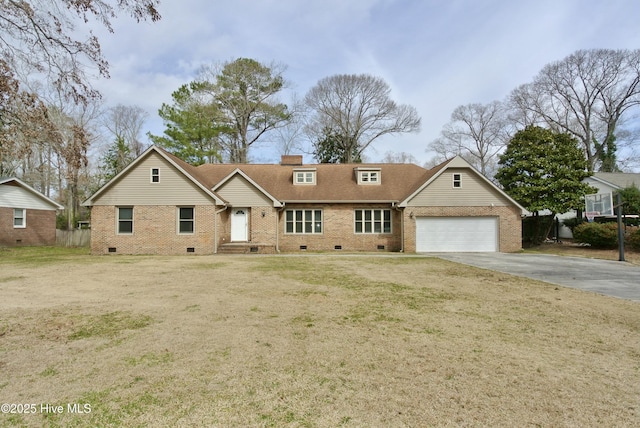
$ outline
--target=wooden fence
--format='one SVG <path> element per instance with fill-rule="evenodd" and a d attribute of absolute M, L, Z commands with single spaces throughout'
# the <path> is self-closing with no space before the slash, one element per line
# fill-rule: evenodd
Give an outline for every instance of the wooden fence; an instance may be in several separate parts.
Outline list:
<path fill-rule="evenodd" d="M 57 229 L 56 232 L 56 246 L 73 247 L 90 247 L 90 229 L 63 230 Z"/>

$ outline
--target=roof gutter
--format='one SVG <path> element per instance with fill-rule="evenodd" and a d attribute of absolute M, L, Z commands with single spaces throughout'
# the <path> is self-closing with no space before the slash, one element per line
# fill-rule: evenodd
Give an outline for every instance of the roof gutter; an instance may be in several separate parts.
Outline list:
<path fill-rule="evenodd" d="M 372 203 L 385 204 L 390 204 L 394 205 L 399 202 L 396 200 L 290 200 L 286 201 L 282 201 L 283 204 L 287 203 L 296 204 L 317 204 L 340 203 L 349 204 L 364 203 L 368 204 Z"/>

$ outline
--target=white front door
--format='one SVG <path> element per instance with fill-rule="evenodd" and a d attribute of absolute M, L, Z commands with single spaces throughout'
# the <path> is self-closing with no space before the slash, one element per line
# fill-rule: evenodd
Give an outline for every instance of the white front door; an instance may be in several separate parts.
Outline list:
<path fill-rule="evenodd" d="M 231 242 L 240 242 L 248 240 L 248 208 L 233 208 L 231 219 Z"/>

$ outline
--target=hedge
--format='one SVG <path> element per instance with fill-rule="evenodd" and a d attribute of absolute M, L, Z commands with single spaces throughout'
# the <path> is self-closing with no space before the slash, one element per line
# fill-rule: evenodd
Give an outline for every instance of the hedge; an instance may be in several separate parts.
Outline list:
<path fill-rule="evenodd" d="M 618 228 L 617 223 L 602 223 L 592 222 L 590 223 L 584 223 L 580 224 L 574 228 L 573 233 L 574 239 L 578 242 L 588 244 L 594 248 L 609 249 L 615 249 L 618 245 Z M 627 226 L 625 229 L 625 244 L 636 250 L 640 250 L 640 228 Z"/>

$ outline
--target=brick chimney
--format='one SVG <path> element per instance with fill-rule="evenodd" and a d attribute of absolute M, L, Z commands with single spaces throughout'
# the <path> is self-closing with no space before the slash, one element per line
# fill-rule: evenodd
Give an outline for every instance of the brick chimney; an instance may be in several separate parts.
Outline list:
<path fill-rule="evenodd" d="M 281 158 L 281 165 L 294 166 L 302 165 L 303 163 L 303 155 L 282 155 Z"/>

